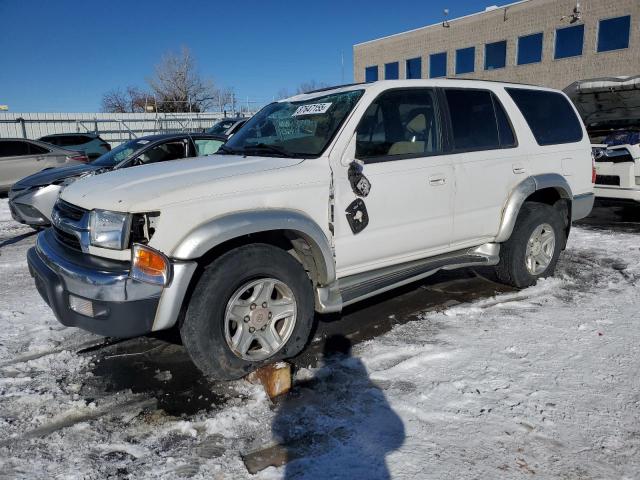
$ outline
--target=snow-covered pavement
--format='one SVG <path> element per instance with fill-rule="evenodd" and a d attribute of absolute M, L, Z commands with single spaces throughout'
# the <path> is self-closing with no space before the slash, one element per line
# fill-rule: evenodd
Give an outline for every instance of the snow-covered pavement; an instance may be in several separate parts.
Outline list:
<path fill-rule="evenodd" d="M 297 370 L 297 390 L 273 405 L 259 388 L 243 381 L 232 382 L 211 408 L 180 415 L 164 407 L 163 399 L 141 395 L 135 388 L 108 388 L 98 372 L 108 357 L 97 355 L 102 338 L 60 325 L 36 292 L 26 266 L 25 253 L 36 237 L 10 219 L 6 198 L 0 201 L 0 478 L 189 478 L 226 479 L 360 478 L 429 479 L 503 478 L 640 479 L 640 243 L 638 234 L 575 228 L 554 277 L 521 292 L 507 293 L 419 315 L 421 319 L 397 325 L 389 332 L 354 346 L 351 356 L 336 356 L 315 367 Z M 171 355 L 182 348 L 154 343 L 143 357 L 124 357 L 119 368 L 140 369 L 140 381 L 172 382 L 182 375 L 171 366 L 146 371 L 146 359 Z M 278 444 L 291 460 L 285 467 L 270 467 L 253 476 L 247 472 L 241 456 Z M 202 381 L 195 379 L 194 401 L 203 402 Z"/>

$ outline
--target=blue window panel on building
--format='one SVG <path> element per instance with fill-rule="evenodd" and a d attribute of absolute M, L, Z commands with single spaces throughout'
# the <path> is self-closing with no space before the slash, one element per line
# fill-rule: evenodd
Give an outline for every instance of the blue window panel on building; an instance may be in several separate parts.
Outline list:
<path fill-rule="evenodd" d="M 397 62 L 391 62 L 393 63 L 389 63 L 385 64 L 385 79 L 388 80 L 398 79 L 399 77 L 399 63 Z"/>
<path fill-rule="evenodd" d="M 406 79 L 418 79 L 422 78 L 422 74 L 421 57 L 406 60 Z"/>
<path fill-rule="evenodd" d="M 630 16 L 626 16 L 609 19 L 599 21 L 598 40 L 597 52 L 602 52 L 628 48 L 629 44 L 630 28 L 631 23 Z"/>
<path fill-rule="evenodd" d="M 523 65 L 541 62 L 542 58 L 543 42 L 543 33 L 537 33 L 535 34 L 519 37 L 518 41 L 517 64 L 519 65 Z"/>
<path fill-rule="evenodd" d="M 506 51 L 507 45 L 506 41 L 499 41 L 501 42 L 490 43 L 485 45 L 485 70 L 491 70 L 503 68 L 506 66 Z"/>
<path fill-rule="evenodd" d="M 474 72 L 475 66 L 475 47 L 467 47 L 469 48 L 459 49 L 456 52 L 456 74 L 461 74 Z"/>
<path fill-rule="evenodd" d="M 443 77 L 447 75 L 447 53 L 445 52 L 430 55 L 430 62 L 429 69 L 430 67 L 429 77 L 434 78 Z"/>
<path fill-rule="evenodd" d="M 365 81 L 368 82 L 373 82 L 378 80 L 378 67 L 377 65 L 375 66 L 370 66 L 365 68 Z"/>
<path fill-rule="evenodd" d="M 584 40 L 584 25 L 577 25 L 556 30 L 555 51 L 555 58 L 558 59 L 578 56 L 582 55 Z"/>

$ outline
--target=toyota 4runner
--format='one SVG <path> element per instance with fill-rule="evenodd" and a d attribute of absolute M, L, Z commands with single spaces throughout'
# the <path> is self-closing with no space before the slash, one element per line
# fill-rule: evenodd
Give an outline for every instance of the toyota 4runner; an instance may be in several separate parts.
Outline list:
<path fill-rule="evenodd" d="M 553 273 L 573 221 L 586 216 L 593 206 L 593 167 L 589 140 L 571 102 L 560 91 L 523 85 L 461 80 L 406 80 L 344 86 L 300 95 L 264 106 L 216 155 L 135 167 L 80 180 L 63 191 L 52 216 L 53 227 L 40 233 L 27 259 L 38 290 L 64 325 L 75 326 L 106 336 L 131 337 L 176 326 L 193 361 L 203 372 L 217 379 L 235 379 L 262 365 L 298 354 L 308 341 L 315 313 L 338 312 L 345 306 L 445 269 L 473 266 L 494 266 L 499 280 L 521 289 Z"/>

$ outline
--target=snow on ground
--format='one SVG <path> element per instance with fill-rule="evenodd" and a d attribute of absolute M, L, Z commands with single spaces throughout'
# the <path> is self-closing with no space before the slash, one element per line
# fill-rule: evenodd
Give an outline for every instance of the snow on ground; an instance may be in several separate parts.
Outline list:
<path fill-rule="evenodd" d="M 35 290 L 26 267 L 25 254 L 34 239 L 25 228 L 10 221 L 6 200 L 0 200 L 0 457 L 0 478 L 203 478 L 226 479 L 361 478 L 436 479 L 507 478 L 630 479 L 640 477 L 640 259 L 638 235 L 575 228 L 556 275 L 531 288 L 421 315 L 419 320 L 396 326 L 391 332 L 355 346 L 351 355 L 329 357 L 324 364 L 297 372 L 298 389 L 273 406 L 260 389 L 242 381 L 232 384 L 236 395 L 217 408 L 177 418 L 155 408 L 155 404 L 127 390 L 87 397 L 85 385 L 92 379 L 93 355 L 76 352 L 84 345 L 100 343 L 101 338 L 59 325 Z M 270 467 L 253 476 L 247 473 L 240 455 L 279 443 L 291 460 L 285 467 Z M 177 372 L 159 370 L 151 375 L 168 382 Z"/>

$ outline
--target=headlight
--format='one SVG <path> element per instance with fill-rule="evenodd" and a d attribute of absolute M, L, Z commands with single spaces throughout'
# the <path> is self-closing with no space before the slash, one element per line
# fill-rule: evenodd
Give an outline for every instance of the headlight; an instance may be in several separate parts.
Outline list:
<path fill-rule="evenodd" d="M 134 244 L 132 250 L 132 266 L 130 274 L 131 278 L 146 282 L 165 286 L 169 283 L 171 275 L 171 265 L 167 257 L 161 253 L 149 247 L 138 244 Z"/>
<path fill-rule="evenodd" d="M 128 246 L 130 227 L 131 229 L 131 214 L 101 210 L 93 210 L 90 214 L 90 241 L 91 245 L 104 248 L 120 250 L 124 249 Z"/>

